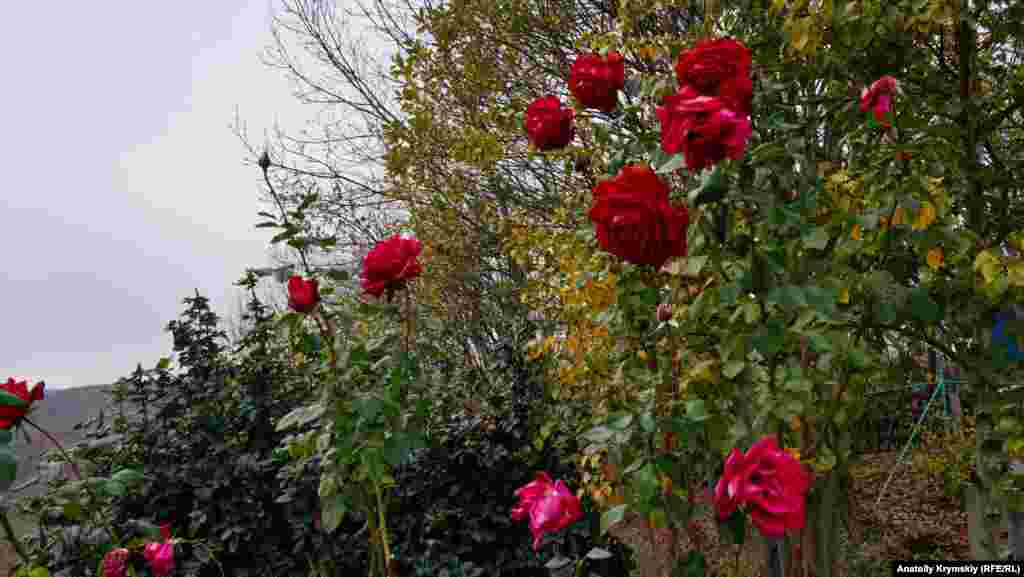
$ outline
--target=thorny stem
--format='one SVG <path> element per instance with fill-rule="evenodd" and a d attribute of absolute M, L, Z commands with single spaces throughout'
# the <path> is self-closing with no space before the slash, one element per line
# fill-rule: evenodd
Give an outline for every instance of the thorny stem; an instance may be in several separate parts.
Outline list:
<path fill-rule="evenodd" d="M 23 421 L 30 425 L 47 437 L 55 446 L 67 462 L 72 467 L 72 471 L 76 479 L 77 480 L 81 481 L 82 477 L 78 466 L 67 453 L 59 442 L 48 432 L 36 424 L 26 417 L 23 417 Z"/>
<path fill-rule="evenodd" d="M 25 415 L 22 420 L 33 427 L 49 439 L 53 443 L 67 463 L 71 466 L 74 477 L 79 481 L 83 481 L 81 473 L 77 464 L 64 449 L 60 442 L 47 431 L 29 419 Z M 97 501 L 98 497 L 88 483 L 83 484 L 93 501 Z M 117 534 L 112 525 L 106 525 L 110 535 L 115 541 L 119 540 Z"/>

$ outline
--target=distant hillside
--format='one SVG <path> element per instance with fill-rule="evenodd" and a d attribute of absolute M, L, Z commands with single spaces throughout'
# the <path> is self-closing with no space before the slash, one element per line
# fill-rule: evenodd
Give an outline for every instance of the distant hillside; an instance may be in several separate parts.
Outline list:
<path fill-rule="evenodd" d="M 67 449 L 85 438 L 84 431 L 73 430 L 76 425 L 96 416 L 109 402 L 112 385 L 95 385 L 90 386 L 60 389 L 46 389 L 44 400 L 33 403 L 33 409 L 29 416 L 32 421 L 47 431 Z M 16 436 L 15 444 L 18 457 L 18 476 L 13 487 L 18 487 L 39 474 L 38 466 L 44 453 L 54 447 L 53 443 L 31 426 L 22 425 L 21 428 L 28 432 L 32 442 L 27 442 L 20 430 Z M 45 482 L 40 481 L 16 493 L 15 498 L 42 494 L 45 489 Z"/>

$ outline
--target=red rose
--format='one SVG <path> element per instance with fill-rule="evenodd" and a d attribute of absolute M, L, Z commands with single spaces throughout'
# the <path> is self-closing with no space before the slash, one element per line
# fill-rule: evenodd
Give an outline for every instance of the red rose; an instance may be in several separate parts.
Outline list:
<path fill-rule="evenodd" d="M 685 154 L 687 166 L 691 171 L 698 171 L 715 164 L 727 157 L 735 160 L 741 157 L 752 132 L 751 124 L 747 117 L 725 107 L 724 101 L 714 97 L 700 96 L 694 97 L 694 90 L 688 87 L 676 94 L 664 97 L 664 106 L 657 107 L 656 113 L 661 123 L 662 149 L 672 155 L 681 151 Z"/>
<path fill-rule="evenodd" d="M 363 262 L 363 267 L 361 283 L 364 291 L 373 296 L 378 297 L 387 290 L 392 291 L 402 288 L 407 280 L 414 278 L 422 272 L 421 266 L 416 260 L 422 249 L 421 242 L 414 238 L 403 238 L 399 235 L 395 235 L 380 242 L 368 253 Z"/>
<path fill-rule="evenodd" d="M 529 517 L 529 525 L 534 538 L 534 549 L 537 550 L 545 533 L 558 531 L 571 525 L 582 517 L 582 510 L 580 500 L 572 494 L 561 479 L 554 483 L 548 474 L 542 471 L 537 473 L 535 480 L 514 491 L 519 501 L 512 510 L 511 517 L 517 521 Z"/>
<path fill-rule="evenodd" d="M 309 313 L 316 307 L 319 301 L 318 282 L 314 279 L 310 279 L 306 280 L 299 276 L 291 276 L 288 282 L 288 304 L 291 309 L 300 313 Z"/>
<path fill-rule="evenodd" d="M 108 552 L 103 559 L 102 570 L 102 577 L 125 577 L 127 573 L 127 566 L 130 555 L 130 551 L 125 548 L 117 548 Z"/>
<path fill-rule="evenodd" d="M 619 174 L 598 184 L 593 191 L 594 203 L 588 214 L 595 225 L 598 242 L 602 249 L 634 264 L 648 264 L 660 268 L 669 258 L 687 255 L 687 244 L 688 212 L 685 206 L 676 208 L 670 204 L 668 196 L 669 188 L 648 166 L 632 165 L 623 168 Z"/>
<path fill-rule="evenodd" d="M 0 384 L 0 391 L 8 394 L 0 396 L 0 429 L 9 429 L 29 412 L 34 401 L 42 400 L 44 396 L 45 383 L 40 381 L 29 392 L 27 380 L 16 381 L 12 376 L 6 383 Z"/>
<path fill-rule="evenodd" d="M 575 131 L 573 123 L 574 115 L 574 110 L 570 108 L 563 108 L 561 103 L 556 96 L 547 96 L 533 101 L 527 109 L 524 123 L 526 132 L 531 143 L 540 150 L 552 150 L 566 147 L 573 138 Z"/>
<path fill-rule="evenodd" d="M 744 114 L 750 114 L 752 95 L 752 82 L 750 78 L 751 55 L 750 50 L 741 43 L 731 38 L 699 41 L 695 47 L 680 54 L 675 67 L 677 77 L 680 87 L 692 86 L 700 95 L 718 97 L 727 103 L 729 107 Z"/>
<path fill-rule="evenodd" d="M 617 92 L 625 87 L 625 76 L 623 56 L 616 52 L 609 52 L 606 58 L 602 58 L 599 54 L 590 54 L 580 55 L 575 61 L 571 68 L 569 82 L 569 89 L 574 96 L 584 107 L 597 109 L 607 113 L 613 112 L 617 105 Z"/>
<path fill-rule="evenodd" d="M 879 123 L 888 128 L 890 124 L 886 116 L 888 115 L 891 109 L 891 105 L 892 97 L 896 90 L 897 82 L 895 78 L 891 76 L 883 76 L 862 91 L 860 102 L 860 111 L 863 113 L 871 110 Z"/>
<path fill-rule="evenodd" d="M 791 455 L 778 447 L 774 436 L 766 436 L 757 442 L 744 454 L 734 448 L 727 458 L 722 476 L 716 486 L 713 499 L 720 519 L 727 519 L 740 505 L 748 509 L 752 521 L 765 537 L 781 537 L 787 529 L 796 530 L 803 528 L 806 521 L 805 497 L 813 481 L 813 475 Z"/>

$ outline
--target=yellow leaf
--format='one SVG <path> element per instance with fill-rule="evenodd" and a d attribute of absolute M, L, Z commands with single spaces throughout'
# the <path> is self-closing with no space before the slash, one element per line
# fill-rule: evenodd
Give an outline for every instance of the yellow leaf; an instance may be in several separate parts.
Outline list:
<path fill-rule="evenodd" d="M 936 219 L 936 211 L 934 206 L 929 202 L 925 202 L 918 212 L 917 217 L 913 225 L 914 230 L 926 230 Z"/>
<path fill-rule="evenodd" d="M 851 230 L 851 238 L 854 240 L 861 240 L 862 236 L 862 230 L 860 224 L 855 224 Z"/>
<path fill-rule="evenodd" d="M 1002 267 L 1001 261 L 986 249 L 978 254 L 974 262 L 974 270 L 980 272 L 984 278 L 986 284 L 991 284 Z"/>
<path fill-rule="evenodd" d="M 1012 264 L 1007 267 L 1008 277 L 1008 281 L 1011 286 L 1018 286 L 1016 287 L 1024 286 L 1024 262 L 1019 261 Z"/>
<path fill-rule="evenodd" d="M 897 207 L 893 214 L 891 225 L 896 226 L 907 224 L 906 219 L 905 211 L 903 207 Z"/>
<path fill-rule="evenodd" d="M 944 263 L 944 253 L 942 247 L 934 247 L 927 252 L 927 265 L 934 270 L 938 270 Z"/>
<path fill-rule="evenodd" d="M 849 304 L 850 300 L 850 295 L 848 287 L 843 287 L 840 292 L 838 300 L 840 304 Z"/>

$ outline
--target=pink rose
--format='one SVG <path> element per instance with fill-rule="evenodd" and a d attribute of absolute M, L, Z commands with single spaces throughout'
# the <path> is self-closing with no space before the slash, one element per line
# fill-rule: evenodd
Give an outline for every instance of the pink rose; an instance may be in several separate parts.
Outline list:
<path fill-rule="evenodd" d="M 662 135 L 662 150 L 673 155 L 681 151 L 685 154 L 688 170 L 698 171 L 715 164 L 726 158 L 739 159 L 743 154 L 747 141 L 752 133 L 752 127 L 747 117 L 727 108 L 724 101 L 716 97 L 696 96 L 693 89 L 687 87 L 676 94 L 664 97 L 664 106 L 657 107 L 656 113 L 661 123 Z"/>
<path fill-rule="evenodd" d="M 299 276 L 291 276 L 288 281 L 288 304 L 291 309 L 297 312 L 305 314 L 311 312 L 317 305 L 320 299 L 318 289 L 318 282 L 314 279 L 304 279 Z"/>
<path fill-rule="evenodd" d="M 125 548 L 118 548 L 110 551 L 104 556 L 102 567 L 102 577 L 125 577 L 127 570 L 127 565 L 130 555 L 130 551 Z"/>
<path fill-rule="evenodd" d="M 588 214 L 595 225 L 598 242 L 602 249 L 631 263 L 641 265 L 652 265 L 658 269 L 672 257 L 687 256 L 688 209 L 684 206 L 678 207 L 671 205 L 668 195 L 669 188 L 648 166 L 630 165 L 623 168 L 617 176 L 600 182 L 593 190 L 594 203 Z"/>
<path fill-rule="evenodd" d="M 162 543 L 156 543 L 154 542 L 146 544 L 143 552 L 143 556 L 149 564 L 151 570 L 156 577 L 164 577 L 170 574 L 175 569 L 174 550 L 174 542 L 169 540 Z"/>
<path fill-rule="evenodd" d="M 512 509 L 511 518 L 516 521 L 529 517 L 529 526 L 534 538 L 534 548 L 536 552 L 545 533 L 554 532 L 567 527 L 582 517 L 582 510 L 580 500 L 570 492 L 562 479 L 553 483 L 549 475 L 543 471 L 537 473 L 535 480 L 518 489 L 515 493 L 519 498 L 519 503 Z"/>
<path fill-rule="evenodd" d="M 607 57 L 602 57 L 598 54 L 588 54 L 580 55 L 575 61 L 571 68 L 568 84 L 571 93 L 584 107 L 597 109 L 607 113 L 612 112 L 617 106 L 617 92 L 625 87 L 624 59 L 622 55 L 616 52 L 609 52 Z"/>
<path fill-rule="evenodd" d="M 681 88 L 692 87 L 699 95 L 717 97 L 727 103 L 728 107 L 745 115 L 750 114 L 752 95 L 752 82 L 750 77 L 751 57 L 750 50 L 740 42 L 730 38 L 699 41 L 694 48 L 685 51 L 680 54 L 675 67 L 677 79 Z"/>
<path fill-rule="evenodd" d="M 548 96 L 534 100 L 527 109 L 524 122 L 529 141 L 540 150 L 552 150 L 566 147 L 573 138 L 575 131 L 573 123 L 575 111 L 570 108 L 564 108 L 556 96 Z"/>
<path fill-rule="evenodd" d="M 886 128 L 890 127 L 890 123 L 887 117 L 891 110 L 891 102 L 896 90 L 897 82 L 895 78 L 891 76 L 883 76 L 862 91 L 860 102 L 860 110 L 862 113 L 872 110 L 876 120 Z"/>
<path fill-rule="evenodd" d="M 361 282 L 363 290 L 370 295 L 378 297 L 386 291 L 393 291 L 402 288 L 407 281 L 419 275 L 423 271 L 417 259 L 422 249 L 422 244 L 416 238 L 404 238 L 399 235 L 395 235 L 380 242 L 368 253 L 363 262 L 363 268 Z"/>
<path fill-rule="evenodd" d="M 744 454 L 734 448 L 727 458 L 722 476 L 715 488 L 713 500 L 720 519 L 726 519 L 741 506 L 747 509 L 753 522 L 765 537 L 781 537 L 787 529 L 796 530 L 804 528 L 806 520 L 805 498 L 813 481 L 813 475 L 791 455 L 778 447 L 774 436 L 766 436 L 757 442 Z"/>

